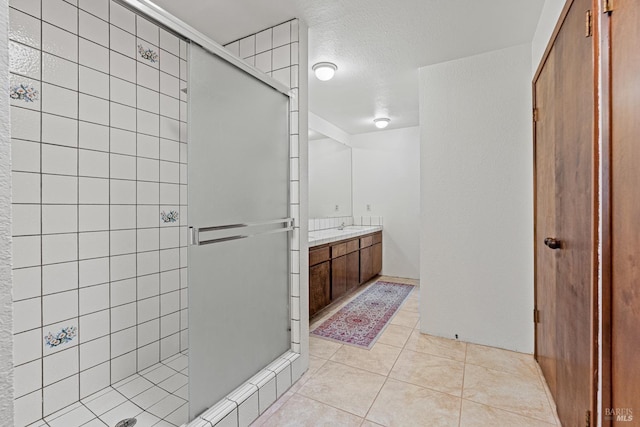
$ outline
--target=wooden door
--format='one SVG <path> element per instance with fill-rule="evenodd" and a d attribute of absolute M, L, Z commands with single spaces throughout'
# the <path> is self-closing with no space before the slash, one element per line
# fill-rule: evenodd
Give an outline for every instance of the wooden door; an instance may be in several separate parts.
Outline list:
<path fill-rule="evenodd" d="M 558 252 L 556 268 L 556 325 L 557 341 L 556 393 L 555 398 L 560 419 L 565 426 L 584 425 L 586 411 L 591 410 L 592 402 L 592 385 L 591 360 L 593 345 L 591 334 L 594 315 L 592 296 L 596 277 L 594 273 L 596 254 L 594 223 L 596 212 L 594 208 L 594 154 L 596 143 L 594 122 L 596 118 L 594 105 L 595 95 L 593 48 L 593 37 L 585 37 L 585 11 L 591 8 L 591 0 L 574 1 L 566 21 L 567 29 L 559 34 L 556 40 L 560 62 L 567 62 L 565 72 L 558 72 L 560 94 L 559 101 L 562 124 L 556 128 L 556 234 L 562 242 L 562 248 Z"/>
<path fill-rule="evenodd" d="M 539 322 L 536 326 L 536 357 L 550 386 L 563 426 L 585 426 L 585 415 L 592 409 L 594 392 L 591 371 L 592 366 L 594 310 L 592 303 L 595 280 L 595 235 L 594 154 L 596 145 L 594 121 L 596 117 L 595 103 L 594 38 L 586 36 L 586 10 L 594 10 L 591 0 L 575 0 L 568 3 L 548 54 L 534 81 L 534 88 L 537 117 L 535 134 L 536 200 L 535 249 L 536 265 L 536 307 L 539 312 Z"/>
<path fill-rule="evenodd" d="M 551 250 L 540 241 L 547 236 L 554 236 L 556 224 L 555 195 L 555 139 L 557 110 L 553 100 L 556 92 L 555 81 L 555 56 L 550 55 L 538 77 L 535 87 L 535 95 L 537 114 L 535 125 L 535 201 L 535 230 L 536 240 L 535 251 L 536 305 L 538 312 L 538 321 L 535 325 L 536 333 L 536 358 L 544 373 L 551 392 L 555 395 L 556 383 L 556 347 L 555 343 L 556 311 L 556 267 L 557 251 Z"/>
<path fill-rule="evenodd" d="M 605 396 L 605 421 L 613 421 L 613 425 L 638 425 L 640 416 L 640 192 L 640 2 L 636 0 L 620 0 L 615 2 L 613 11 L 610 17 L 611 105 L 611 195 L 610 201 L 611 223 L 611 317 L 604 321 L 611 320 L 611 384 L 605 384 L 605 391 L 610 385 L 611 397 Z"/>

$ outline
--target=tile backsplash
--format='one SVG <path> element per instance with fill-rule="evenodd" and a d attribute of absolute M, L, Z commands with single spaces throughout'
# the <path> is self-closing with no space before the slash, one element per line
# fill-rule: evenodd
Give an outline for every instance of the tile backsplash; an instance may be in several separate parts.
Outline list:
<path fill-rule="evenodd" d="M 348 216 L 342 217 L 318 218 L 309 218 L 309 232 L 334 228 L 338 228 L 343 224 L 346 226 L 356 225 L 361 226 L 383 226 L 383 216 L 358 216 L 354 217 Z"/>
<path fill-rule="evenodd" d="M 370 226 L 382 226 L 383 224 L 383 217 L 381 216 L 357 216 L 353 217 L 353 225 Z"/>
<path fill-rule="evenodd" d="M 345 216 L 341 217 L 319 218 L 309 218 L 308 223 L 308 228 L 309 232 L 340 227 L 344 223 L 345 226 L 353 225 L 353 217 L 349 216 Z"/>
<path fill-rule="evenodd" d="M 187 107 L 185 89 L 187 84 L 187 42 L 113 1 L 14 0 L 10 2 L 10 55 L 11 85 L 7 92 L 11 103 L 13 196 L 15 392 L 16 425 L 26 425 L 187 348 L 186 212 L 187 198 Z"/>

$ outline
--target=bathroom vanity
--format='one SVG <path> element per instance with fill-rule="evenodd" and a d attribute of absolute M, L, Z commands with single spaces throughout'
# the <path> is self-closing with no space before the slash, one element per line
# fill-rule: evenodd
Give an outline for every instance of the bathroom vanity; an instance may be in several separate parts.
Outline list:
<path fill-rule="evenodd" d="M 309 264 L 309 316 L 313 317 L 318 312 L 378 274 L 382 268 L 382 228 L 378 226 L 364 227 L 347 227 L 343 230 L 334 229 L 318 231 L 310 233 Z"/>

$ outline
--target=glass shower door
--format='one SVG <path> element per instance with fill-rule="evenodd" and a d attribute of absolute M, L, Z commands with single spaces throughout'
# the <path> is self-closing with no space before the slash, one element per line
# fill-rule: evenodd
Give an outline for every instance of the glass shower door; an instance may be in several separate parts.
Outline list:
<path fill-rule="evenodd" d="M 190 64 L 189 99 L 190 105 L 189 130 L 188 215 L 190 242 L 188 257 L 189 301 L 189 390 L 190 420 L 221 399 L 290 348 L 289 283 L 289 198 L 288 97 L 192 43 Z"/>

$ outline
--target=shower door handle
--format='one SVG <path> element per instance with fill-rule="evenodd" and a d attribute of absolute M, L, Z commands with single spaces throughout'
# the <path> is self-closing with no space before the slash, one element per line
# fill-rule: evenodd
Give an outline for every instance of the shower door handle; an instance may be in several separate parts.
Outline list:
<path fill-rule="evenodd" d="M 189 244 L 197 246 L 219 243 L 235 240 L 243 239 L 263 235 L 291 231 L 294 227 L 293 218 L 285 218 L 283 219 L 273 220 L 261 222 L 245 223 L 240 223 L 217 226 L 203 227 L 199 228 L 195 227 L 189 227 Z M 200 233 L 213 232 L 223 232 L 227 230 L 276 225 L 280 224 L 281 228 L 272 228 L 265 230 L 259 230 L 251 233 L 247 233 L 230 235 L 220 235 L 216 238 L 200 240 Z"/>

